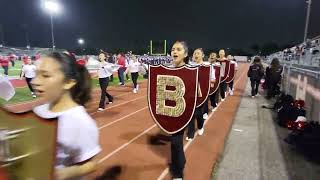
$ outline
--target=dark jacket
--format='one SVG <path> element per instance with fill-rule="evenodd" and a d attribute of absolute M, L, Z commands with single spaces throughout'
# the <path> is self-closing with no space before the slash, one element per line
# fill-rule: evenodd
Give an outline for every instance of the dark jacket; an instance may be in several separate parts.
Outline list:
<path fill-rule="evenodd" d="M 268 68 L 267 66 L 266 73 L 266 80 L 270 82 L 277 83 L 281 80 L 282 76 L 283 67 L 282 66 L 276 67 L 278 68 L 273 69 L 269 66 Z"/>
<path fill-rule="evenodd" d="M 255 63 L 251 65 L 248 71 L 247 76 L 252 80 L 259 80 L 263 77 L 264 73 L 264 69 L 262 65 L 260 64 Z"/>

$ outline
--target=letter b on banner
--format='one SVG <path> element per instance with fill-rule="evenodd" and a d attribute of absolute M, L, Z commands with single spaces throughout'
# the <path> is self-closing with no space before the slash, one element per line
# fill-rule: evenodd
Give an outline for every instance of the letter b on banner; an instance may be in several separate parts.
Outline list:
<path fill-rule="evenodd" d="M 182 115 L 185 110 L 186 104 L 184 97 L 185 93 L 185 86 L 182 79 L 180 77 L 174 76 L 162 75 L 158 75 L 157 78 L 157 83 L 156 104 L 156 114 L 168 116 L 173 117 L 178 117 Z M 166 101 L 171 101 L 175 102 L 175 106 L 172 106 L 166 105 Z M 168 86 L 176 88 L 174 89 L 176 90 L 167 90 Z"/>

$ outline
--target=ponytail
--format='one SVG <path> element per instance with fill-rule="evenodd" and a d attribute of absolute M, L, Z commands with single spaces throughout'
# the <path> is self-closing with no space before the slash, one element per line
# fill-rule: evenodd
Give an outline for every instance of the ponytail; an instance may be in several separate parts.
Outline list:
<path fill-rule="evenodd" d="M 91 84 L 91 77 L 88 71 L 85 66 L 77 64 L 76 65 L 77 72 L 75 78 L 75 79 L 77 83 L 76 84 L 73 88 L 71 88 L 70 92 L 73 100 L 79 104 L 84 106 L 91 98 L 91 89 L 92 91 Z"/>

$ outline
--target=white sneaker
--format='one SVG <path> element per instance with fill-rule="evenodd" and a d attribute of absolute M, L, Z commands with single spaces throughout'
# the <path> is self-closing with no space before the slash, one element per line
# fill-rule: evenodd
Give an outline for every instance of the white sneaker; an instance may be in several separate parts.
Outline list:
<path fill-rule="evenodd" d="M 137 93 L 137 90 L 135 89 L 133 89 L 133 93 Z"/>
<path fill-rule="evenodd" d="M 204 114 L 203 115 L 203 119 L 207 120 L 208 118 L 208 114 L 206 113 Z"/>
<path fill-rule="evenodd" d="M 187 142 L 188 141 L 192 141 L 194 139 L 192 138 L 186 137 Z"/>
<path fill-rule="evenodd" d="M 255 98 L 255 96 L 252 96 L 252 98 Z"/>
<path fill-rule="evenodd" d="M 136 89 L 139 90 L 139 85 L 137 83 Z"/>
<path fill-rule="evenodd" d="M 173 178 L 173 180 L 184 180 L 181 178 Z"/>
<path fill-rule="evenodd" d="M 198 130 L 198 135 L 202 136 L 204 132 L 204 128 Z"/>
<path fill-rule="evenodd" d="M 215 112 L 217 108 L 215 107 L 210 111 Z"/>
<path fill-rule="evenodd" d="M 98 108 L 98 110 L 99 112 L 105 110 L 102 108 Z"/>
<path fill-rule="evenodd" d="M 231 90 L 230 93 L 231 96 L 233 96 L 233 90 Z"/>
<path fill-rule="evenodd" d="M 38 97 L 34 94 L 31 96 L 34 98 Z"/>
<path fill-rule="evenodd" d="M 222 103 L 225 99 L 221 99 Z"/>

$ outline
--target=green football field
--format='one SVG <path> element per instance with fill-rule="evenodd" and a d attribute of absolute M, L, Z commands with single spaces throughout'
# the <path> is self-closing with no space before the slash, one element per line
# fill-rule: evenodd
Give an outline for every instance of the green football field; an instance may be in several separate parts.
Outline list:
<path fill-rule="evenodd" d="M 9 66 L 8 75 L 11 76 L 19 76 L 21 71 L 22 63 L 22 61 L 15 61 L 15 65 L 13 68 L 11 63 L 10 61 Z M 0 74 L 4 74 L 4 70 L 1 66 L 0 69 Z"/>

